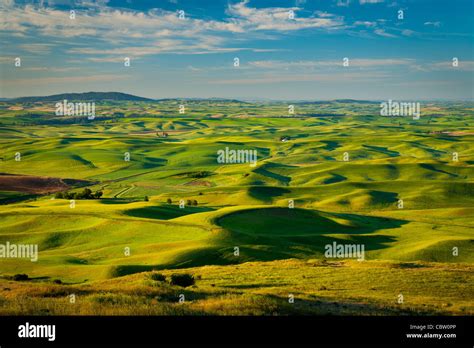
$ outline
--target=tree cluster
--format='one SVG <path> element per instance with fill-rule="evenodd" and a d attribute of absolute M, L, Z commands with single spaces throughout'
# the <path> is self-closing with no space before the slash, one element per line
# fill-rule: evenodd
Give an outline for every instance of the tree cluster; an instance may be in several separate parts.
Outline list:
<path fill-rule="evenodd" d="M 191 206 L 191 205 L 196 206 L 198 205 L 198 201 L 196 200 L 192 200 L 188 199 L 186 205 Z M 171 198 L 168 198 L 167 200 L 167 204 L 172 204 L 173 202 Z"/>
<path fill-rule="evenodd" d="M 85 188 L 82 192 L 59 192 L 55 194 L 55 198 L 60 199 L 74 199 L 78 200 L 83 199 L 100 199 L 103 194 L 103 192 L 99 190 L 94 193 L 89 188 Z"/>

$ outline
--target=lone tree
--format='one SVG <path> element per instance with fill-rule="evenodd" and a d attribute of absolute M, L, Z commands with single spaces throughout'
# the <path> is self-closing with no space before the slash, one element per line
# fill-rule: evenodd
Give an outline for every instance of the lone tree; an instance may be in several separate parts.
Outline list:
<path fill-rule="evenodd" d="M 172 202 L 171 198 L 168 198 L 167 201 L 168 204 L 172 204 Z"/>
<path fill-rule="evenodd" d="M 81 196 L 84 199 L 89 199 L 93 198 L 92 194 L 92 190 L 88 189 L 90 188 L 85 188 L 82 193 Z"/>
<path fill-rule="evenodd" d="M 144 201 L 147 201 L 145 202 L 149 201 L 149 200 L 148 196 L 145 196 L 144 199 Z"/>
<path fill-rule="evenodd" d="M 195 206 L 199 205 L 198 204 L 197 200 L 193 200 L 193 205 Z"/>

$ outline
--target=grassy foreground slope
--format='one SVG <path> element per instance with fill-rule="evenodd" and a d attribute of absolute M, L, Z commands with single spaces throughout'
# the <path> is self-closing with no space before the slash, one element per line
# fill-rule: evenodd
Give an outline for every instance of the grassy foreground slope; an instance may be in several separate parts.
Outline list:
<path fill-rule="evenodd" d="M 142 273 L 89 283 L 61 285 L 41 281 L 21 282 L 3 281 L 2 299 L 0 303 L 0 315 L 17 315 L 21 314 L 42 315 L 302 315 L 407 315 L 473 315 L 474 311 L 472 300 L 474 293 L 472 286 L 474 269 L 471 265 L 435 264 L 423 262 L 407 263 L 372 261 L 359 262 L 355 261 L 324 262 L 320 260 L 311 259 L 306 261 L 292 259 L 278 261 L 245 263 L 232 266 L 207 266 L 175 271 L 161 271 L 167 278 L 176 273 L 192 273 L 197 280 L 194 286 L 186 288 L 171 285 L 166 281 L 154 281 L 151 276 L 153 272 Z M 75 303 L 70 302 L 71 295 L 75 295 Z M 403 303 L 399 303 L 399 295 L 403 295 Z M 178 301 L 184 294 L 184 303 Z M 291 295 L 295 303 L 288 302 Z"/>

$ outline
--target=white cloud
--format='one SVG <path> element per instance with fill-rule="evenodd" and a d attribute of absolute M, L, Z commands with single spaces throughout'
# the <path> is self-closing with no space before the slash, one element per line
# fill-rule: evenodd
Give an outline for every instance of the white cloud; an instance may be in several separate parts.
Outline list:
<path fill-rule="evenodd" d="M 195 72 L 199 72 L 203 70 L 204 69 L 197 68 L 191 65 L 188 65 L 187 68 L 187 70 Z"/>
<path fill-rule="evenodd" d="M 450 60 L 428 64 L 425 67 L 427 71 L 441 71 L 445 70 L 456 71 L 467 71 L 474 72 L 474 61 L 472 60 L 465 60 L 459 59 L 458 62 L 458 66 L 456 67 L 453 66 L 453 62 L 454 61 Z"/>
<path fill-rule="evenodd" d="M 353 25 L 360 26 L 371 27 L 375 27 L 377 26 L 377 22 L 365 21 L 357 21 L 353 23 L 355 24 Z"/>
<path fill-rule="evenodd" d="M 295 68 L 296 69 L 302 68 L 335 67 L 342 67 L 342 59 L 338 60 L 324 60 L 320 61 L 314 60 L 287 61 L 275 60 L 252 61 L 248 64 L 256 68 L 267 69 L 279 69 L 283 70 Z M 414 60 L 409 58 L 381 59 L 376 59 L 370 58 L 362 59 L 349 59 L 350 67 L 368 68 L 398 66 L 409 66 L 414 64 Z"/>
<path fill-rule="evenodd" d="M 336 4 L 336 6 L 341 7 L 347 7 L 349 6 L 351 1 L 349 0 L 338 0 Z"/>
<path fill-rule="evenodd" d="M 51 44 L 39 43 L 34 43 L 32 44 L 22 44 L 18 45 L 19 48 L 23 50 L 31 53 L 42 54 L 46 54 L 50 53 L 52 48 L 55 45 Z"/>
<path fill-rule="evenodd" d="M 383 0 L 359 0 L 359 2 L 361 5 L 368 4 L 372 4 L 381 3 L 385 1 Z"/>
<path fill-rule="evenodd" d="M 185 36 L 196 38 L 206 32 L 247 33 L 260 30 L 271 30 L 278 31 L 297 30 L 307 28 L 333 28 L 343 25 L 343 19 L 325 12 L 313 17 L 297 17 L 293 20 L 288 18 L 288 10 L 298 11 L 299 7 L 281 8 L 266 8 L 260 9 L 248 7 L 248 0 L 228 6 L 227 12 L 230 17 L 222 21 L 197 19 L 188 17 L 184 20 L 179 19 L 175 12 L 160 10 L 152 10 L 148 12 L 141 12 L 120 10 L 101 7 L 90 11 L 84 10 L 76 10 L 76 19 L 70 19 L 69 12 L 50 8 L 27 5 L 23 7 L 14 7 L 8 8 L 8 15 L 0 25 L 0 30 L 11 32 L 19 32 L 24 33 L 33 27 L 43 36 L 66 37 L 93 36 L 108 38 L 135 38 Z"/>
<path fill-rule="evenodd" d="M 296 7 L 288 8 L 272 7 L 274 8 L 254 8 L 248 7 L 248 0 L 228 6 L 227 13 L 235 19 L 231 20 L 245 30 L 264 30 L 287 31 L 304 29 L 309 28 L 335 28 L 343 26 L 343 18 L 335 16 L 325 12 L 316 16 L 310 17 L 299 17 L 297 12 L 300 8 Z M 295 19 L 289 19 L 289 10 L 295 11 Z"/>
<path fill-rule="evenodd" d="M 208 20 L 198 19 L 187 16 L 185 20 L 179 19 L 175 12 L 154 9 L 146 12 L 113 9 L 106 6 L 106 0 L 103 0 L 91 8 L 77 8 L 75 20 L 70 18 L 69 12 L 49 7 L 29 5 L 19 6 L 9 4 L 7 9 L 8 15 L 0 24 L 1 34 L 5 36 L 41 37 L 46 42 L 56 39 L 75 39 L 84 41 L 89 37 L 94 39 L 94 47 L 98 47 L 98 42 L 103 42 L 101 49 L 73 48 L 72 52 L 95 56 L 88 59 L 96 61 L 111 61 L 116 58 L 109 55 L 138 57 L 151 54 L 171 53 L 203 54 L 208 53 L 229 52 L 246 49 L 245 47 L 229 47 L 230 42 L 244 42 L 254 38 L 270 38 L 269 31 L 275 35 L 280 32 L 293 31 L 310 28 L 315 29 L 333 29 L 343 28 L 343 18 L 324 12 L 317 13 L 310 17 L 297 17 L 293 20 L 288 18 L 288 10 L 298 11 L 299 7 L 256 9 L 248 6 L 248 1 L 232 4 L 227 9 L 228 18 L 221 20 Z M 45 44 L 34 44 L 24 48 L 35 53 L 46 53 L 49 46 Z M 150 39 L 154 43 L 150 46 Z"/>
<path fill-rule="evenodd" d="M 424 23 L 425 26 L 429 26 L 440 27 L 441 23 L 441 22 L 438 21 L 434 22 L 428 22 L 430 21 Z"/>
<path fill-rule="evenodd" d="M 61 68 L 57 67 L 24 67 L 23 66 L 22 71 L 38 71 L 57 72 L 64 72 L 75 71 L 79 70 L 79 67 L 65 67 Z"/>
<path fill-rule="evenodd" d="M 396 38 L 397 36 L 393 34 L 388 33 L 383 29 L 378 29 L 374 30 L 374 33 L 380 36 L 391 38 Z"/>

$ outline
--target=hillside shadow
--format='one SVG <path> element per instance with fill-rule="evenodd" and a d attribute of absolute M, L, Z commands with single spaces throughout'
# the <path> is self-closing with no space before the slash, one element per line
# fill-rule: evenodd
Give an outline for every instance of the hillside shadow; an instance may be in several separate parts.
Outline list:
<path fill-rule="evenodd" d="M 326 145 L 323 148 L 323 149 L 328 151 L 332 151 L 340 147 L 341 147 L 340 143 L 336 141 L 322 141 L 320 142 Z"/>
<path fill-rule="evenodd" d="M 341 182 L 347 180 L 347 177 L 340 175 L 336 173 L 330 173 L 331 177 L 327 179 L 323 180 L 322 184 L 332 184 Z"/>
<path fill-rule="evenodd" d="M 286 176 L 276 173 L 272 172 L 268 170 L 264 167 L 262 166 L 252 171 L 255 173 L 278 181 L 283 185 L 284 185 L 288 186 L 291 180 L 291 177 Z"/>
<path fill-rule="evenodd" d="M 458 175 L 436 168 L 434 165 L 426 163 L 422 163 L 418 165 L 420 166 L 420 167 L 428 170 L 431 171 L 443 174 L 445 174 L 451 177 L 457 177 Z"/>
<path fill-rule="evenodd" d="M 152 265 L 116 265 L 114 266 L 110 266 L 107 275 L 112 278 L 124 276 L 137 273 L 148 272 L 162 270 L 163 268 L 162 266 Z"/>
<path fill-rule="evenodd" d="M 390 150 L 386 147 L 377 146 L 371 145 L 365 145 L 365 144 L 362 146 L 370 150 L 381 153 L 390 157 L 399 157 L 400 155 L 400 153 L 396 151 Z"/>
<path fill-rule="evenodd" d="M 113 204 L 126 204 L 135 202 L 139 201 L 137 199 L 123 198 L 102 198 L 98 201 L 102 204 L 112 205 Z"/>
<path fill-rule="evenodd" d="M 425 309 L 409 307 L 403 307 L 392 301 L 386 299 L 382 302 L 375 303 L 371 302 L 362 302 L 362 298 L 358 301 L 350 300 L 343 300 L 324 296 L 320 296 L 321 291 L 318 291 L 318 296 L 309 295 L 315 299 L 304 299 L 296 298 L 293 304 L 288 304 L 288 297 L 284 297 L 275 295 L 266 295 L 283 305 L 279 306 L 280 315 L 321 315 L 325 316 L 329 315 L 342 316 L 352 315 L 361 316 L 367 316 L 378 315 L 387 316 L 391 315 L 395 316 L 404 315 L 439 315 L 444 312 L 436 308 L 429 309 Z"/>
<path fill-rule="evenodd" d="M 241 257 L 248 260 L 268 261 L 278 259 L 316 257 L 324 257 L 326 246 L 335 244 L 340 245 L 358 245 L 364 248 L 364 252 L 385 249 L 398 240 L 394 237 L 384 234 L 383 230 L 399 228 L 409 222 L 405 220 L 339 213 L 330 213 L 300 209 L 276 208 L 262 208 L 241 211 L 229 214 L 217 219 L 215 223 L 231 233 L 225 242 L 229 245 L 239 245 Z M 229 248 L 228 253 L 233 253 Z"/>
<path fill-rule="evenodd" d="M 264 202 L 272 202 L 274 198 L 278 197 L 291 192 L 290 190 L 279 187 L 267 186 L 251 186 L 248 190 L 248 194 L 252 197 L 256 199 L 260 200 Z"/>
<path fill-rule="evenodd" d="M 131 209 L 124 211 L 124 214 L 130 216 L 142 218 L 154 219 L 167 220 L 191 214 L 212 211 L 216 209 L 208 207 L 190 206 L 186 206 L 183 208 L 179 208 L 179 206 L 173 205 L 161 205 L 159 206 L 154 206 L 139 208 Z"/>

